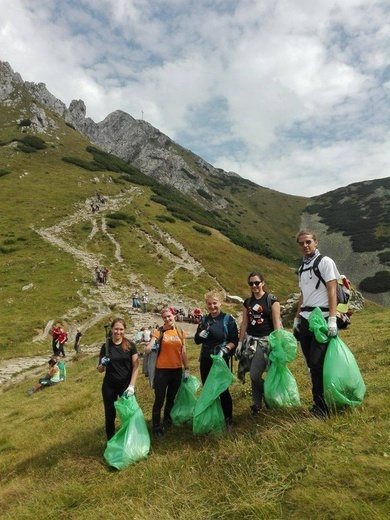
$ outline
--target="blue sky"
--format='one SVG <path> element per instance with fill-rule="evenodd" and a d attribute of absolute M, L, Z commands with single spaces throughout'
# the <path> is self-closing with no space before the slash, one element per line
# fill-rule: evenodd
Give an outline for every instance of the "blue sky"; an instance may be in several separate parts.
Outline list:
<path fill-rule="evenodd" d="M 118 108 L 138 119 L 143 118 L 183 146 L 198 154 L 218 168 L 235 172 L 261 185 L 289 194 L 314 196 L 354 182 L 389 176 L 390 67 L 389 54 L 390 32 L 390 5 L 383 0 L 202 0 L 194 1 L 182 0 L 0 0 L 0 60 L 7 61 L 26 81 L 43 82 L 51 93 L 68 105 L 72 99 L 82 99 L 87 107 L 87 115 L 97 122 Z"/>

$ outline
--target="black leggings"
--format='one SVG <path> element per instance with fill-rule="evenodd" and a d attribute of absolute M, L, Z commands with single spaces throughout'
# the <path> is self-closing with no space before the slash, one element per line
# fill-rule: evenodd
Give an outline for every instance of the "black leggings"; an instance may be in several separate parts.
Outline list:
<path fill-rule="evenodd" d="M 115 433 L 115 426 L 116 410 L 114 404 L 118 397 L 121 397 L 124 392 L 127 388 L 129 383 L 128 381 L 123 383 L 117 384 L 108 383 L 103 380 L 102 389 L 102 394 L 104 406 L 105 414 L 105 425 L 107 440 L 111 439 Z"/>
<path fill-rule="evenodd" d="M 221 393 L 220 396 L 221 404 L 225 419 L 232 419 L 233 408 L 233 404 L 229 389 L 228 389 Z M 213 362 L 212 358 L 210 356 L 206 357 L 200 357 L 200 373 L 203 386 L 211 369 Z M 228 364 L 228 360 L 224 358 L 225 362 Z"/>
<path fill-rule="evenodd" d="M 164 416 L 164 420 L 169 419 L 171 410 L 182 380 L 182 367 L 174 369 L 162 369 L 156 368 L 154 382 L 155 399 L 152 410 L 152 419 L 153 427 L 156 427 L 160 425 L 161 417 L 161 411 L 165 400 Z"/>
<path fill-rule="evenodd" d="M 308 367 L 310 371 L 312 386 L 313 401 L 322 411 L 327 411 L 327 406 L 325 402 L 323 390 L 323 368 L 326 351 L 327 351 L 328 343 L 320 343 L 317 341 L 313 332 L 309 330 L 309 325 L 308 320 L 302 318 L 300 328 L 300 344 Z"/>

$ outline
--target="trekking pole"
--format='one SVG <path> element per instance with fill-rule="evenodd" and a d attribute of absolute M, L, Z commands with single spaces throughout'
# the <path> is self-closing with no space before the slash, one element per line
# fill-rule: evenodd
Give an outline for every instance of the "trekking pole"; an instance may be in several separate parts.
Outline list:
<path fill-rule="evenodd" d="M 109 357 L 109 350 L 110 334 L 109 325 L 104 325 L 105 331 L 105 335 L 106 339 L 105 344 L 105 355 L 108 359 Z"/>

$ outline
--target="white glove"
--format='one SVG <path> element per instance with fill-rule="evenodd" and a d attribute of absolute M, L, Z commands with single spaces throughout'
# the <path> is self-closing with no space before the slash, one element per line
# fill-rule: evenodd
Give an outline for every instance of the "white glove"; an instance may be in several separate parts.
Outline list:
<path fill-rule="evenodd" d="M 186 381 L 190 376 L 190 369 L 185 369 L 184 374 L 184 381 Z"/>
<path fill-rule="evenodd" d="M 134 395 L 135 391 L 135 387 L 133 385 L 129 385 L 127 389 L 126 389 L 124 393 L 126 397 L 130 397 L 130 396 Z"/>
<path fill-rule="evenodd" d="M 224 356 L 229 354 L 230 350 L 227 346 L 223 346 L 223 348 L 222 346 L 218 354 L 218 355 L 223 358 Z"/>
<path fill-rule="evenodd" d="M 333 337 L 337 336 L 338 331 L 337 326 L 337 318 L 335 317 L 328 317 L 328 335 L 329 337 Z"/>
<path fill-rule="evenodd" d="M 239 341 L 237 347 L 235 351 L 235 357 L 237 358 L 241 356 L 242 347 L 243 343 L 242 341 Z"/>
<path fill-rule="evenodd" d="M 301 319 L 300 317 L 295 317 L 294 319 L 293 326 L 293 330 L 296 330 L 298 333 L 300 329 Z"/>

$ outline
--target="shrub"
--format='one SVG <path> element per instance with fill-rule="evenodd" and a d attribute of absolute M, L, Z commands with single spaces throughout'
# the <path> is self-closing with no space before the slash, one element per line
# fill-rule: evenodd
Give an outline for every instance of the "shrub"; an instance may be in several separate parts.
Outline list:
<path fill-rule="evenodd" d="M 27 147 L 34 148 L 32 149 L 39 150 L 47 148 L 45 141 L 41 138 L 37 136 L 33 135 L 27 135 L 20 140 L 20 144 L 21 143 Z"/>
<path fill-rule="evenodd" d="M 185 222 L 190 222 L 191 220 L 187 215 L 180 213 L 176 212 L 172 212 L 173 217 L 177 217 L 176 218 Z"/>
<path fill-rule="evenodd" d="M 174 223 L 175 221 L 175 219 L 173 217 L 165 215 L 156 215 L 155 219 L 161 222 L 167 222 Z"/>
<path fill-rule="evenodd" d="M 12 172 L 9 170 L 4 169 L 0 169 L 0 177 L 4 176 L 10 173 Z"/>
<path fill-rule="evenodd" d="M 114 212 L 116 213 L 111 213 L 107 215 L 107 218 L 118 221 L 124 221 L 129 224 L 135 224 L 136 220 L 135 216 L 133 215 L 129 215 L 124 213 L 118 212 Z"/>
<path fill-rule="evenodd" d="M 201 226 L 195 225 L 193 225 L 193 227 L 197 232 L 211 236 L 211 234 L 212 234 L 210 230 Z"/>
<path fill-rule="evenodd" d="M 199 195 L 207 200 L 212 200 L 212 196 L 204 190 L 200 188 L 201 189 L 197 189 L 197 192 Z"/>
<path fill-rule="evenodd" d="M 359 288 L 364 291 L 375 294 L 382 293 L 390 291 L 390 272 L 386 271 L 379 271 L 372 277 L 368 277 L 361 281 L 359 285 Z"/>
<path fill-rule="evenodd" d="M 18 124 L 18 126 L 23 127 L 27 127 L 31 126 L 32 122 L 30 119 L 22 119 Z"/>

